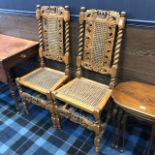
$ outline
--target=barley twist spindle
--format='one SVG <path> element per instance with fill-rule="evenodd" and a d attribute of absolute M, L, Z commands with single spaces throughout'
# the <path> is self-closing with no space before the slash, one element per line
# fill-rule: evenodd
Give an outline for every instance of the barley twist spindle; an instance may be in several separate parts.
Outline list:
<path fill-rule="evenodd" d="M 79 29 L 78 44 L 78 52 L 77 61 L 77 65 L 76 76 L 79 78 L 81 75 L 81 64 L 82 54 L 84 46 L 84 29 L 85 31 L 84 24 L 84 17 L 86 8 L 85 7 L 81 7 L 80 17 L 79 22 L 80 26 L 79 24 Z"/>
<path fill-rule="evenodd" d="M 116 43 L 114 57 L 113 61 L 112 68 L 115 68 L 115 71 L 113 75 L 112 76 L 110 83 L 110 87 L 113 88 L 116 82 L 116 78 L 118 65 L 120 56 L 121 43 L 122 43 L 123 32 L 125 25 L 125 18 L 126 14 L 127 13 L 123 12 L 122 11 L 121 16 L 118 26 L 118 30 L 117 34 Z"/>
<path fill-rule="evenodd" d="M 43 39 L 42 32 L 43 34 L 42 30 L 43 32 L 42 27 L 43 27 L 42 24 L 41 12 L 41 8 L 40 5 L 37 5 L 36 13 L 36 17 L 38 25 L 38 29 L 39 41 L 39 50 L 40 64 L 42 67 L 46 64 L 44 64 L 43 53 Z"/>
<path fill-rule="evenodd" d="M 117 66 L 119 61 L 120 53 L 121 44 L 123 35 L 123 29 L 119 29 L 116 43 L 115 49 L 115 53 L 114 57 L 113 66 Z"/>
<path fill-rule="evenodd" d="M 65 60 L 64 61 L 66 66 L 65 70 L 65 74 L 68 75 L 69 75 L 69 59 L 70 45 L 70 30 L 69 32 L 70 27 L 69 23 L 70 19 L 69 7 L 67 6 L 65 6 L 64 16 L 65 26 Z"/>

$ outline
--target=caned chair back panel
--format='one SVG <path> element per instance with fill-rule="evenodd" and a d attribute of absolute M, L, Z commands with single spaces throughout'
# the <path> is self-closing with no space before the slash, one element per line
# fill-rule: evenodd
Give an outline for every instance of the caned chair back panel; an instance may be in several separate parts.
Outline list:
<path fill-rule="evenodd" d="M 88 70 L 92 70 L 96 72 L 103 73 L 107 72 L 107 69 L 111 68 L 113 59 L 115 43 L 116 39 L 117 31 L 117 27 L 120 19 L 120 15 L 118 12 L 112 11 L 92 10 L 87 10 L 84 17 L 85 23 L 84 44 L 84 49 L 82 61 L 82 66 Z"/>
<path fill-rule="evenodd" d="M 42 31 L 43 52 L 43 56 L 46 58 L 59 61 L 63 61 L 64 53 L 65 55 L 64 49 L 65 45 L 64 38 L 64 17 L 64 10 L 66 10 L 62 7 L 50 6 L 42 6 L 41 9 L 40 13 L 41 13 Z"/>

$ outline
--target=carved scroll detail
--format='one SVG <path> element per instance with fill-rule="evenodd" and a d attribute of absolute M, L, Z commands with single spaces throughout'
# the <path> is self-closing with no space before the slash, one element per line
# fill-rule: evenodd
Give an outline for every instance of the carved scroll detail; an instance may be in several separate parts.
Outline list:
<path fill-rule="evenodd" d="M 80 115 L 75 112 L 71 112 L 71 111 L 67 109 L 66 111 L 66 109 L 62 107 L 63 108 L 59 107 L 58 110 L 59 115 L 63 116 L 63 117 L 67 118 L 72 121 L 76 123 L 80 124 L 85 127 L 89 129 L 90 130 L 94 131 L 94 123 L 90 120 L 86 119 L 84 116 Z"/>
<path fill-rule="evenodd" d="M 39 33 L 43 35 L 42 37 L 43 47 L 42 57 L 46 57 L 45 58 L 54 60 L 58 61 L 63 62 L 64 59 L 63 58 L 65 53 L 64 50 L 64 37 L 63 39 L 64 33 L 64 20 L 68 20 L 70 18 L 67 13 L 63 7 L 51 6 L 44 6 L 40 8 L 40 12 L 42 19 L 42 23 L 40 22 L 42 25 L 42 32 Z"/>
<path fill-rule="evenodd" d="M 120 17 L 119 13 L 112 11 L 92 10 L 87 10 L 85 13 L 85 30 L 84 47 L 84 51 L 82 65 L 86 69 L 105 74 L 107 73 L 111 73 L 111 71 L 110 71 L 112 60 L 113 50 L 115 39 L 116 26 L 118 25 L 118 20 L 119 22 Z M 105 69 L 108 68 L 110 68 L 109 69 Z"/>

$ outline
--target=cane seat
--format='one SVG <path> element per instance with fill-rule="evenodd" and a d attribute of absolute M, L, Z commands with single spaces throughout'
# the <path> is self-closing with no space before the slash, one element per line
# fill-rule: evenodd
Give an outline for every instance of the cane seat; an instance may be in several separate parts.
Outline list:
<path fill-rule="evenodd" d="M 60 82 L 65 80 L 66 78 L 67 80 L 67 77 L 64 72 L 59 71 L 46 67 L 41 67 L 37 69 L 32 72 L 31 72 L 20 78 L 18 82 L 22 85 L 29 88 L 44 94 L 49 93 L 47 92 L 52 91 L 52 89 L 55 89 Z"/>
<path fill-rule="evenodd" d="M 111 95 L 112 91 L 107 85 L 102 84 L 95 81 L 84 78 L 80 78 L 80 79 L 77 78 L 69 82 L 64 86 L 62 87 L 57 91 L 56 92 L 56 98 L 68 103 L 71 105 L 86 111 L 87 112 L 92 113 L 96 108 L 101 109 L 104 107 L 107 101 Z"/>

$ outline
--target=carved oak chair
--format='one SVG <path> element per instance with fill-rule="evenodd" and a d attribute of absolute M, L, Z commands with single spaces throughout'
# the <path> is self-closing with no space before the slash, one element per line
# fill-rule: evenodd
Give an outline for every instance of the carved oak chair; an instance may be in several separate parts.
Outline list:
<path fill-rule="evenodd" d="M 125 26 L 125 12 L 119 13 L 114 11 L 90 10 L 86 10 L 83 6 L 81 9 L 79 21 L 79 44 L 77 60 L 77 65 L 76 78 L 72 80 L 57 90 L 52 93 L 55 99 L 56 110 L 60 116 L 65 117 L 76 123 L 80 124 L 89 129 L 95 132 L 96 136 L 95 137 L 94 142 L 96 146 L 96 151 L 99 152 L 100 148 L 100 140 L 103 133 L 107 125 L 107 123 L 110 117 L 108 116 L 104 122 L 101 121 L 101 113 L 110 97 L 112 92 L 112 88 L 114 87 L 116 79 L 118 65 L 120 53 L 121 43 L 122 42 L 123 30 Z M 102 74 L 111 75 L 111 80 L 109 85 L 103 84 L 89 79 L 82 76 L 82 68 L 92 71 L 97 72 Z M 77 113 L 78 110 L 83 112 L 85 114 Z M 90 116 L 93 116 L 94 120 L 90 118 Z M 59 104 L 61 100 L 61 104 Z M 87 116 L 89 114 L 89 118 Z"/>
<path fill-rule="evenodd" d="M 29 73 L 22 77 L 16 79 L 19 92 L 19 93 L 22 99 L 24 107 L 26 113 L 28 113 L 28 106 L 31 101 L 32 103 L 48 110 L 52 113 L 52 118 L 54 127 L 57 128 L 57 116 L 53 107 L 52 91 L 60 87 L 65 82 L 69 79 L 69 26 L 70 16 L 69 7 L 67 6 L 63 7 L 51 6 L 42 6 L 42 7 L 38 5 L 36 11 L 36 17 L 38 22 L 39 34 L 39 48 L 40 66 L 39 68 Z M 47 59 L 59 62 L 65 63 L 65 72 L 62 72 L 45 66 L 45 59 Z M 25 90 L 28 88 L 35 93 L 32 94 Z"/>

